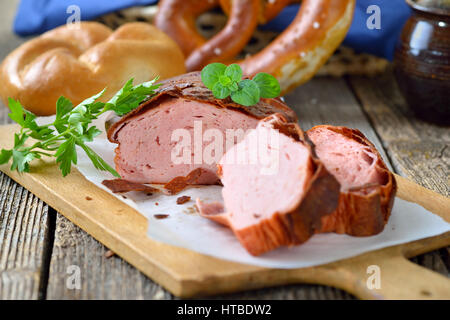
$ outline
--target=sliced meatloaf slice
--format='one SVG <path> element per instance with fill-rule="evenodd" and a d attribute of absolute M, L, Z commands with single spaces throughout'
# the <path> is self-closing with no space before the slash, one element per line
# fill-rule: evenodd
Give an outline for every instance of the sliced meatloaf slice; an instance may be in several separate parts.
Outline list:
<path fill-rule="evenodd" d="M 368 236 L 380 233 L 383 229 L 389 218 L 396 192 L 396 183 L 393 175 L 388 169 L 375 147 L 360 131 L 343 127 L 336 127 L 322 124 L 307 131 L 307 135 L 314 144 L 317 155 L 328 170 L 334 175 L 341 185 L 341 190 L 338 209 L 332 214 L 322 218 L 322 228 L 319 232 L 330 232 L 343 233 L 355 236 Z"/>

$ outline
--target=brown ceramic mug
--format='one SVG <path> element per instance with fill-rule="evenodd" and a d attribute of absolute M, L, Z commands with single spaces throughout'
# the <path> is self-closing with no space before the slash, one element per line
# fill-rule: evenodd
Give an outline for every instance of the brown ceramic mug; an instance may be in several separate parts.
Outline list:
<path fill-rule="evenodd" d="M 405 0 L 413 9 L 413 14 L 404 26 L 400 39 L 396 49 L 394 61 L 395 75 L 400 88 L 411 109 L 422 119 L 444 125 L 450 125 L 450 1 L 446 0 L 442 1 Z"/>

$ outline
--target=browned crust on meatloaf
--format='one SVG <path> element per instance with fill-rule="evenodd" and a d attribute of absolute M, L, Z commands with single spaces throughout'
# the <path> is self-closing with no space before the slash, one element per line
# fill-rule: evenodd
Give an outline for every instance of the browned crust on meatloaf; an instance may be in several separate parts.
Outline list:
<path fill-rule="evenodd" d="M 124 193 L 132 191 L 138 191 L 148 193 L 160 192 L 160 190 L 144 184 L 132 182 L 122 179 L 113 179 L 111 180 L 103 180 L 102 183 L 105 186 L 112 192 L 115 193 Z"/>
<path fill-rule="evenodd" d="M 296 206 L 287 212 L 283 213 L 276 213 L 269 219 L 264 219 L 260 223 L 241 229 L 234 230 L 237 237 L 249 253 L 256 256 L 274 249 L 281 246 L 289 246 L 301 244 L 306 241 L 319 230 L 321 230 L 321 222 L 323 217 L 331 213 L 337 208 L 340 190 L 340 184 L 336 179 L 325 167 L 315 154 L 313 145 L 301 129 L 296 123 L 287 123 L 287 120 L 278 115 L 274 115 L 262 121 L 271 121 L 276 129 L 282 133 L 305 145 L 311 152 L 311 160 L 314 173 L 305 188 L 305 193 Z M 222 171 L 219 165 L 219 173 Z"/>
<path fill-rule="evenodd" d="M 246 114 L 257 119 L 261 119 L 275 113 L 280 113 L 291 122 L 296 122 L 297 118 L 294 111 L 279 99 L 261 99 L 256 105 L 248 107 L 234 103 L 230 98 L 224 99 L 219 99 L 215 98 L 210 90 L 204 86 L 201 80 L 200 72 L 191 72 L 161 82 L 162 84 L 155 95 L 150 99 L 142 103 L 140 106 L 113 123 L 111 123 L 107 131 L 108 138 L 111 142 L 118 143 L 117 138 L 117 132 L 131 119 L 135 116 L 143 113 L 158 106 L 164 100 L 170 98 L 180 98 L 207 103 L 209 103 L 217 108 L 229 108 Z"/>
<path fill-rule="evenodd" d="M 103 180 L 102 183 L 104 185 L 110 190 L 114 193 L 124 193 L 134 191 L 149 193 L 163 192 L 164 194 L 173 195 L 177 194 L 182 191 L 186 188 L 191 185 L 195 185 L 200 177 L 204 170 L 203 168 L 198 168 L 193 170 L 186 176 L 178 176 L 174 178 L 165 184 L 162 189 L 157 189 L 145 184 L 132 182 L 122 179 Z"/>
<path fill-rule="evenodd" d="M 326 125 L 322 125 L 311 128 L 306 134 L 311 130 L 322 128 L 341 134 L 350 139 L 354 140 L 363 145 L 369 147 L 372 152 L 377 156 L 376 168 L 383 176 L 385 181 L 380 185 L 365 185 L 345 191 L 341 191 L 339 198 L 339 205 L 334 213 L 322 218 L 322 227 L 319 232 L 333 232 L 355 236 L 368 236 L 375 235 L 381 232 L 389 219 L 394 201 L 397 188 L 396 182 L 392 173 L 387 167 L 374 145 L 358 130 L 345 127 L 338 127 Z"/>

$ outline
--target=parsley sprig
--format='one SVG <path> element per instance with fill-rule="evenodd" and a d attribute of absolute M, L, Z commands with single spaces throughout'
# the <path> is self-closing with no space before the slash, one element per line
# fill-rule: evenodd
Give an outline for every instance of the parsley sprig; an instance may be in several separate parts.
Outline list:
<path fill-rule="evenodd" d="M 56 102 L 56 117 L 53 123 L 45 125 L 38 125 L 36 121 L 36 115 L 24 109 L 20 102 L 10 98 L 9 103 L 10 112 L 9 117 L 21 126 L 20 132 L 14 134 L 14 147 L 8 150 L 3 148 L 0 153 L 0 164 L 5 164 L 12 158 L 11 170 L 16 170 L 20 172 L 29 172 L 30 162 L 43 156 L 55 157 L 63 176 L 70 173 L 72 164 L 77 164 L 77 157 L 76 146 L 80 146 L 90 159 L 96 169 L 109 172 L 115 176 L 120 178 L 119 174 L 88 146 L 85 142 L 90 142 L 102 132 L 90 123 L 107 111 L 114 111 L 119 117 L 138 107 L 143 100 L 152 95 L 160 85 L 156 84 L 157 78 L 150 81 L 134 86 L 132 78 L 106 103 L 97 100 L 104 94 L 105 89 L 74 107 L 71 101 L 62 96 Z M 29 147 L 25 143 L 30 137 L 37 141 Z"/>
<path fill-rule="evenodd" d="M 203 68 L 201 75 L 201 79 L 205 86 L 211 90 L 214 96 L 218 99 L 224 99 L 230 96 L 234 102 L 245 106 L 251 106 L 257 104 L 261 98 L 275 98 L 279 96 L 281 90 L 278 80 L 268 73 L 258 73 L 251 79 L 242 79 L 243 75 L 241 67 L 235 63 L 228 66 L 220 63 L 212 63 Z"/>

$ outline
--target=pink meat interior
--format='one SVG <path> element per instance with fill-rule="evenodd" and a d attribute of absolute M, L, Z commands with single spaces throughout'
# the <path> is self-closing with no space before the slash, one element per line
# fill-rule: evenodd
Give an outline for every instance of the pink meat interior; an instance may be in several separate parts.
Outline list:
<path fill-rule="evenodd" d="M 258 120 L 237 111 L 217 107 L 211 104 L 179 98 L 170 98 L 165 100 L 157 107 L 135 116 L 117 133 L 117 138 L 120 144 L 120 149 L 115 160 L 117 170 L 123 179 L 140 183 L 165 183 L 178 176 L 185 176 L 195 169 L 202 168 L 206 170 L 206 174 L 202 175 L 197 182 L 201 184 L 215 183 L 218 179 L 216 174 L 217 168 L 216 164 L 222 155 L 215 155 L 215 150 L 221 151 L 214 147 L 217 138 L 205 135 L 208 129 L 217 129 L 225 136 L 226 129 L 241 129 L 246 130 L 256 127 Z M 181 137 L 172 142 L 172 135 L 176 129 L 185 129 L 189 134 L 191 140 L 190 159 L 189 164 L 181 163 L 177 164 L 173 162 L 172 154 L 179 143 L 183 143 Z M 201 147 L 200 154 L 210 154 L 209 159 L 203 158 L 200 163 L 195 163 L 194 154 L 194 142 Z M 203 134 L 198 138 L 194 137 L 194 121 L 199 121 Z M 217 143 L 221 143 L 224 153 L 226 148 L 226 138 Z M 181 149 L 178 155 L 182 154 Z"/>
<path fill-rule="evenodd" d="M 366 185 L 371 184 L 383 183 L 383 177 L 377 169 L 376 165 L 377 155 L 372 152 L 370 148 L 362 144 L 339 133 L 323 128 L 318 128 L 308 131 L 308 136 L 315 145 L 315 149 L 318 156 L 330 173 L 334 175 L 341 185 L 341 190 L 344 191 Z"/>
<path fill-rule="evenodd" d="M 278 163 L 278 168 L 269 174 L 263 174 L 262 169 L 273 168 L 274 164 L 264 160 L 258 159 L 257 163 L 246 163 L 242 164 L 230 163 L 223 157 L 220 162 L 222 169 L 222 182 L 224 186 L 222 191 L 226 212 L 230 213 L 230 219 L 234 228 L 239 229 L 247 227 L 259 222 L 264 219 L 269 219 L 276 213 L 282 214 L 290 211 L 302 200 L 306 183 L 310 180 L 313 171 L 310 150 L 302 144 L 283 134 L 278 134 L 278 146 L 270 140 L 265 143 L 259 144 L 257 148 L 261 148 L 275 152 Z M 269 131 L 276 131 L 263 122 L 238 145 L 234 146 L 229 152 L 240 152 L 236 149 L 242 148 L 250 160 L 250 154 L 256 151 L 251 146 L 252 133 L 259 137 L 266 136 Z"/>

